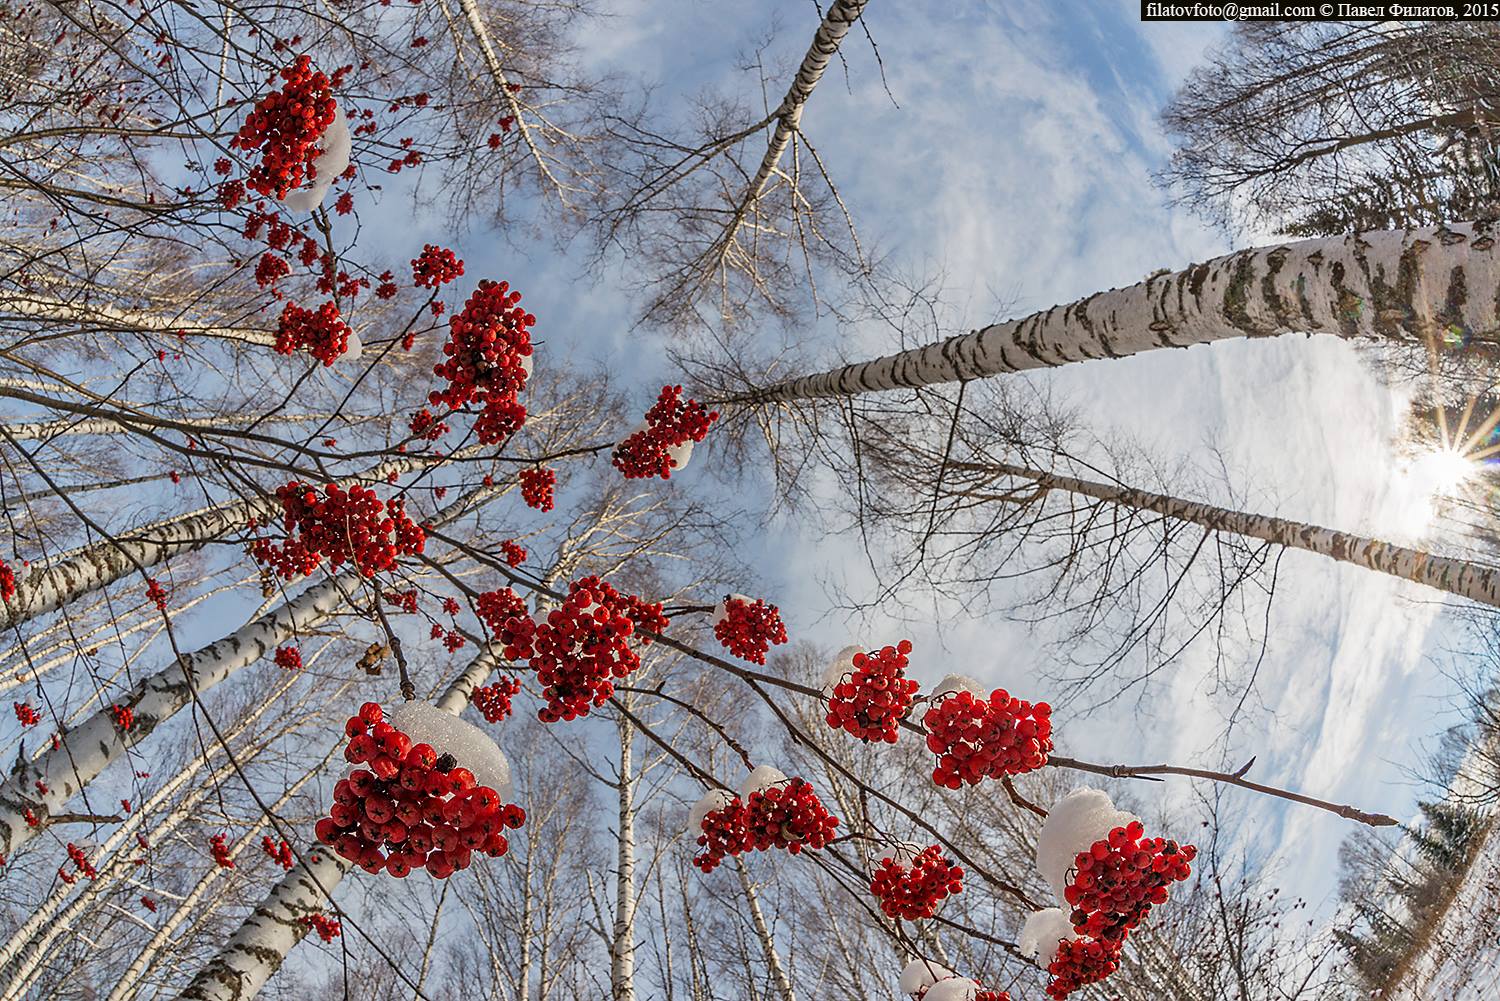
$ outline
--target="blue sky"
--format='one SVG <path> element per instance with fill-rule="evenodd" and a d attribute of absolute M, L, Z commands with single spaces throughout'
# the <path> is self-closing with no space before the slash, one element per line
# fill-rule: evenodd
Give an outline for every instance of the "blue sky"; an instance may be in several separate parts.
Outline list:
<path fill-rule="evenodd" d="M 948 324 L 957 329 L 1031 311 L 1266 238 L 1216 232 L 1168 200 L 1150 179 L 1170 151 L 1155 116 L 1182 77 L 1222 32 L 1220 25 L 1140 25 L 1134 4 L 1030 1 L 942 6 L 877 3 L 865 15 L 885 65 L 883 83 L 868 44 L 856 31 L 814 96 L 802 123 L 836 176 L 865 239 L 879 244 L 910 275 L 945 275 Z M 1347 344 L 1284 338 L 1172 352 L 1029 377 L 1084 408 L 1096 433 L 1133 441 L 1204 480 L 1222 457 L 1229 481 L 1209 485 L 1208 499 L 1408 541 L 1421 538 L 1427 501 L 1392 449 L 1404 401 L 1378 383 L 1361 357 Z M 1405 777 L 1422 741 L 1444 726 L 1453 691 L 1432 658 L 1453 637 L 1420 590 L 1295 552 L 1285 557 L 1252 722 L 1240 730 L 1231 757 L 1259 756 L 1258 778 L 1404 817 L 1417 794 Z M 737 5 L 688 0 L 627 0 L 584 36 L 580 58 L 657 83 L 662 108 L 670 110 L 705 87 L 754 88 L 732 68 L 773 25 L 772 65 L 794 66 L 811 37 L 818 15 L 806 0 Z M 640 306 L 625 293 L 621 263 L 589 275 L 580 252 L 561 254 L 518 233 L 503 239 L 477 231 L 456 243 L 469 277 L 508 278 L 525 292 L 548 356 L 603 358 L 643 408 L 669 372 L 660 336 L 630 325 Z M 889 623 L 830 613 L 838 588 L 858 589 L 864 563 L 856 542 L 790 521 L 776 525 L 744 555 L 788 616 L 792 633 L 836 649 L 851 641 L 888 642 Z M 1126 705 L 1061 728 L 1060 749 L 1093 760 L 1222 764 L 1213 746 L 1221 724 L 1205 684 L 1206 651 L 1183 663 L 1149 709 Z M 1033 697 L 1048 636 L 992 616 L 978 621 L 957 613 L 905 631 L 918 643 L 917 676 L 928 683 L 955 669 Z M 1339 819 L 1242 795 L 1230 797 L 1255 822 L 1254 848 L 1287 853 L 1287 886 L 1318 904 L 1332 891 L 1337 844 L 1351 827 Z M 824 343 L 824 354 L 856 357 L 890 349 L 887 331 L 811 324 L 793 336 Z M 1140 787 L 1140 797 L 1171 796 L 1192 810 L 1185 783 Z M 444 237 L 437 219 L 401 229 L 404 243 Z M 670 489 L 711 489 L 701 469 L 673 479 Z"/>

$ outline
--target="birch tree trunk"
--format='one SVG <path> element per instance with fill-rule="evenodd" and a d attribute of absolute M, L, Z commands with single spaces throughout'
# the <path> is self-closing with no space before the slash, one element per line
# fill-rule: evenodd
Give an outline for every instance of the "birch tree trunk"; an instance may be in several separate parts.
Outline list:
<path fill-rule="evenodd" d="M 634 970 L 635 948 L 635 919 L 637 908 L 637 889 L 635 883 L 635 826 L 633 741 L 634 731 L 628 717 L 622 715 L 618 722 L 619 758 L 618 791 L 618 838 L 615 917 L 611 945 L 611 985 L 613 1001 L 635 1001 Z M 631 699 L 628 693 L 622 693 L 622 702 L 628 710 Z"/>
<path fill-rule="evenodd" d="M 728 402 L 753 404 L 827 398 L 934 385 L 1235 338 L 1273 336 L 1293 332 L 1410 342 L 1452 334 L 1461 338 L 1494 339 L 1500 319 L 1500 270 L 1493 222 L 1479 221 L 1405 231 L 1373 232 L 1240 251 L 1121 289 L 1096 293 L 1075 302 L 884 357 L 786 381 L 731 397 Z"/>
<path fill-rule="evenodd" d="M 761 945 L 768 971 L 781 1001 L 796 1001 L 795 994 L 788 975 L 782 963 L 771 932 L 759 903 L 757 894 L 742 859 L 735 858 L 735 867 L 755 930 Z"/>
<path fill-rule="evenodd" d="M 274 611 L 246 624 L 233 634 L 185 657 L 170 667 L 143 679 L 117 704 L 130 708 L 135 716 L 130 729 L 119 728 L 109 707 L 98 711 L 64 736 L 58 745 L 15 771 L 0 786 L 0 853 L 11 854 L 41 829 L 27 823 L 27 811 L 43 825 L 103 770 L 203 692 L 261 658 L 272 649 L 331 617 L 355 592 L 359 574 L 351 570 L 309 588 Z M 49 790 L 44 796 L 36 792 L 38 781 Z"/>
<path fill-rule="evenodd" d="M 1303 550 L 1410 581 L 1494 607 L 1500 607 L 1500 568 L 1493 568 L 1301 522 L 1242 512 L 1115 484 L 1101 483 L 1002 463 L 958 464 L 952 468 L 981 469 L 1034 482 L 1044 490 L 1056 490 L 1096 499 L 1127 508 L 1150 511 L 1211 530 L 1245 536 L 1286 547 Z"/>
<path fill-rule="evenodd" d="M 249 1001 L 281 966 L 289 952 L 309 931 L 299 919 L 322 910 L 352 866 L 319 844 L 309 850 L 246 919 L 217 955 L 201 968 L 188 986 L 177 996 L 178 1001 Z M 468 702 L 471 689 L 486 678 L 496 663 L 490 651 L 483 651 L 433 704 L 457 716 Z M 482 662 L 490 666 L 475 680 L 477 665 Z"/>

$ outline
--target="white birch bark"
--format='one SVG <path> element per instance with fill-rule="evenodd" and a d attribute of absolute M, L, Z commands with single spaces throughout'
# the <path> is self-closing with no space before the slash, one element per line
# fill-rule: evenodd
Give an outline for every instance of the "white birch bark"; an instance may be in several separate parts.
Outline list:
<path fill-rule="evenodd" d="M 122 434 L 135 432 L 135 428 L 128 425 L 126 419 L 106 416 L 77 419 L 66 418 L 9 425 L 7 429 L 11 437 L 19 441 L 48 439 L 65 436 Z M 213 428 L 233 430 L 238 423 L 248 424 L 260 418 L 242 418 L 238 420 L 231 416 L 208 418 L 172 417 L 174 424 L 203 428 Z M 294 415 L 269 417 L 264 423 L 283 424 L 310 423 L 326 419 L 326 415 Z"/>
<path fill-rule="evenodd" d="M 1232 338 L 1273 336 L 1291 332 L 1411 342 L 1450 334 L 1493 341 L 1500 323 L 1500 270 L 1494 223 L 1482 221 L 1418 229 L 1323 238 L 1240 251 L 1121 289 L 1100 292 L 1074 302 L 888 356 L 778 383 L 734 397 L 733 402 L 756 403 L 813 399 L 936 385 L 1095 359 L 1125 357 L 1160 348 L 1183 347 Z"/>
<path fill-rule="evenodd" d="M 781 1001 L 796 1001 L 794 990 L 775 945 L 774 939 L 759 903 L 757 894 L 742 859 L 735 858 L 735 866 L 757 937 L 760 942 L 769 973 Z"/>
<path fill-rule="evenodd" d="M 131 708 L 135 718 L 130 730 L 121 730 L 107 706 L 64 735 L 59 745 L 12 772 L 0 787 L 0 854 L 10 854 L 38 831 L 25 821 L 26 810 L 44 823 L 114 761 L 153 732 L 164 721 L 192 702 L 195 693 L 205 692 L 276 647 L 329 618 L 355 593 L 359 574 L 351 570 L 309 588 L 274 611 L 249 622 L 234 633 L 185 657 L 179 662 L 141 680 L 118 704 Z M 36 792 L 37 781 L 49 789 L 44 796 Z"/>
<path fill-rule="evenodd" d="M 197 756 L 181 771 L 167 780 L 116 827 L 104 841 L 98 852 L 100 857 L 111 856 L 134 835 L 148 819 L 166 824 L 174 814 L 160 814 L 166 804 L 204 768 L 209 766 L 223 750 L 223 745 L 215 742 L 209 746 L 207 754 Z M 0 947 L 0 969 L 4 969 L 42 930 L 51 925 L 73 889 L 60 881 Z M 274 699 L 266 699 L 225 731 L 225 741 L 234 740 L 274 705 Z M 270 741 L 260 741 L 236 753 L 241 762 L 251 760 L 269 745 Z M 215 785 L 216 778 L 183 800 L 191 807 L 200 801 Z M 173 821 L 164 829 L 170 831 Z"/>
<path fill-rule="evenodd" d="M 261 497 L 219 504 L 118 533 L 110 539 L 65 553 L 17 580 L 17 590 L 11 601 L 0 603 L 0 629 L 13 627 L 118 580 L 140 567 L 149 568 L 179 554 L 197 551 L 215 539 L 244 526 L 252 516 L 263 523 L 281 511 L 281 504 L 272 494 Z M 366 472 L 339 482 L 344 484 L 381 481 L 390 473 L 404 471 L 429 460 L 413 456 L 387 461 Z"/>
<path fill-rule="evenodd" d="M 177 996 L 179 1001 L 250 1001 L 279 968 L 291 950 L 309 930 L 300 918 L 323 910 L 337 886 L 351 869 L 349 864 L 319 844 L 305 852 L 295 866 L 248 916 L 218 954 L 200 969 L 188 986 Z M 490 650 L 483 651 L 434 703 L 457 716 L 468 702 L 468 693 L 492 671 L 495 663 Z M 482 660 L 490 666 L 475 682 L 475 665 Z"/>
<path fill-rule="evenodd" d="M 92 329 L 131 331 L 175 335 L 180 330 L 191 336 L 230 340 L 273 347 L 277 339 L 274 332 L 259 329 L 208 324 L 185 317 L 165 317 L 100 303 L 84 305 L 72 304 L 51 297 L 11 291 L 0 295 L 0 310 L 24 319 L 83 326 Z"/>
<path fill-rule="evenodd" d="M 1008 476 L 1030 480 L 1042 488 L 1089 497 L 1128 508 L 1144 510 L 1220 532 L 1235 534 L 1313 553 L 1414 582 L 1494 607 L 1500 607 L 1500 569 L 1445 557 L 1375 539 L 1282 518 L 1247 513 L 1142 490 L 999 463 L 986 463 L 983 467 Z"/>
<path fill-rule="evenodd" d="M 613 1001 L 635 1001 L 634 968 L 636 946 L 635 935 L 635 920 L 637 909 L 637 890 L 635 882 L 635 858 L 633 730 L 629 720 L 622 715 L 618 722 L 619 756 L 618 797 L 618 822 L 615 913 L 610 947 L 611 961 L 611 991 Z M 622 701 L 629 710 L 630 697 L 622 693 Z"/>

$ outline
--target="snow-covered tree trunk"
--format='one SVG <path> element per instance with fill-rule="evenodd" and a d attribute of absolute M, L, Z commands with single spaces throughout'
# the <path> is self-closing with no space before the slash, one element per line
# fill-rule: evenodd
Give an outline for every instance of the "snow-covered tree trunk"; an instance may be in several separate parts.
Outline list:
<path fill-rule="evenodd" d="M 118 704 L 133 711 L 133 721 L 128 729 L 119 726 L 110 706 L 99 710 L 63 737 L 59 745 L 15 771 L 0 786 L 0 853 L 10 854 L 39 830 L 26 821 L 28 811 L 39 823 L 60 810 L 111 763 L 152 733 L 161 723 L 192 702 L 196 693 L 203 693 L 280 645 L 329 618 L 356 592 L 358 573 L 348 571 L 307 589 L 271 613 L 251 621 L 232 634 L 141 680 Z M 49 789 L 45 795 L 37 793 L 37 782 Z"/>
<path fill-rule="evenodd" d="M 635 879 L 636 851 L 634 788 L 635 779 L 633 753 L 634 730 L 628 718 L 622 715 L 617 724 L 619 748 L 618 785 L 618 815 L 615 913 L 611 946 L 611 985 L 613 1001 L 635 1001 L 634 968 L 636 946 L 635 935 L 635 919 L 638 905 Z M 620 697 L 628 710 L 631 698 L 623 692 Z"/>
<path fill-rule="evenodd" d="M 774 939 L 759 902 L 757 893 L 742 859 L 735 858 L 735 867 L 755 932 L 762 948 L 764 960 L 780 1001 L 797 1001 L 792 984 L 776 948 Z"/>
<path fill-rule="evenodd" d="M 731 402 L 764 403 L 834 397 L 943 384 L 1094 359 L 1125 357 L 1160 348 L 1183 347 L 1231 338 L 1271 336 L 1299 332 L 1411 342 L 1452 334 L 1462 338 L 1493 339 L 1500 324 L 1500 271 L 1494 223 L 1481 221 L 1405 231 L 1373 232 L 1245 250 L 1027 316 L 884 357 L 786 381 L 735 396 Z"/>
<path fill-rule="evenodd" d="M 319 844 L 302 854 L 295 866 L 248 916 L 219 953 L 204 965 L 178 997 L 178 1001 L 250 1001 L 279 968 L 290 951 L 309 931 L 301 918 L 322 911 L 352 866 Z M 492 671 L 495 661 L 487 648 L 454 681 L 433 704 L 457 716 L 468 702 L 468 693 Z M 473 679 L 476 665 L 482 662 L 490 666 L 476 683 Z"/>
<path fill-rule="evenodd" d="M 1500 607 L 1500 569 L 1446 557 L 1378 540 L 1291 520 L 1242 512 L 1115 484 L 1097 482 L 1003 463 L 985 463 L 977 468 L 1031 481 L 1044 490 L 1056 490 L 1089 497 L 1128 508 L 1148 511 L 1216 531 L 1240 535 L 1291 548 L 1300 549 L 1421 584 L 1494 607 Z"/>
<path fill-rule="evenodd" d="M 106 435 L 132 433 L 136 430 L 125 418 L 105 417 L 88 417 L 34 422 L 12 425 L 6 429 L 10 437 L 19 441 L 47 439 L 66 436 L 91 435 Z M 210 429 L 231 429 L 248 421 L 233 414 L 219 417 L 194 418 L 172 417 L 173 424 Z M 275 415 L 274 424 L 308 423 L 327 419 L 327 415 Z"/>

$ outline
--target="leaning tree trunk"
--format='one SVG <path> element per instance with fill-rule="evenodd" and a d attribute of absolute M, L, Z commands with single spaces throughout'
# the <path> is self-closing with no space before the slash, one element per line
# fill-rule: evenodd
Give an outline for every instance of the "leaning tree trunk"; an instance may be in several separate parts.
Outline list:
<path fill-rule="evenodd" d="M 231 531 L 244 527 L 253 516 L 263 523 L 281 511 L 281 504 L 273 494 L 252 499 L 223 503 L 118 533 L 115 537 L 61 555 L 16 581 L 16 592 L 9 601 L 0 603 L 0 628 L 14 627 L 36 616 L 61 607 L 80 596 L 106 586 L 141 568 L 149 568 L 179 554 L 197 551 Z M 391 472 L 402 472 L 433 460 L 411 455 L 386 462 L 339 482 L 344 484 L 383 481 Z"/>
<path fill-rule="evenodd" d="M 1404 231 L 1375 232 L 1303 241 L 1241 251 L 1135 284 L 910 350 L 741 393 L 723 402 L 754 404 L 825 398 L 949 383 L 1094 359 L 1125 357 L 1160 348 L 1181 347 L 1233 338 L 1273 336 L 1296 331 L 1412 343 L 1443 335 L 1492 340 L 1500 324 L 1500 270 L 1493 222 L 1480 221 Z"/>
<path fill-rule="evenodd" d="M 1500 568 L 1493 568 L 1301 522 L 1243 512 L 1115 484 L 1103 483 L 1002 463 L 952 463 L 950 469 L 988 472 L 1029 480 L 1045 491 L 1055 490 L 1088 497 L 1126 508 L 1155 512 L 1169 518 L 1219 532 L 1234 534 L 1306 551 L 1421 584 L 1494 607 L 1500 607 Z"/>
<path fill-rule="evenodd" d="M 117 705 L 130 709 L 134 718 L 129 728 L 119 726 L 111 707 L 99 710 L 61 739 L 58 745 L 15 771 L 0 786 L 0 854 L 9 854 L 32 837 L 49 816 L 57 812 L 114 761 L 201 694 L 261 658 L 271 650 L 331 617 L 353 594 L 360 576 L 352 569 L 309 588 L 274 611 L 249 622 L 234 633 L 141 680 Z"/>
<path fill-rule="evenodd" d="M 333 892 L 352 867 L 346 861 L 319 845 L 307 851 L 246 919 L 218 954 L 204 965 L 178 997 L 178 1001 L 250 1001 L 279 968 L 292 948 L 307 934 L 308 926 L 300 919 L 323 910 Z M 487 678 L 497 663 L 492 650 L 485 648 L 433 704 L 457 716 L 468 703 L 473 688 Z"/>

